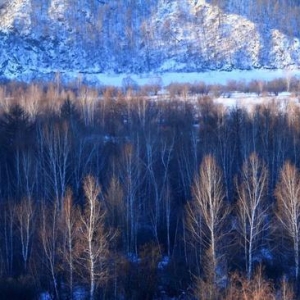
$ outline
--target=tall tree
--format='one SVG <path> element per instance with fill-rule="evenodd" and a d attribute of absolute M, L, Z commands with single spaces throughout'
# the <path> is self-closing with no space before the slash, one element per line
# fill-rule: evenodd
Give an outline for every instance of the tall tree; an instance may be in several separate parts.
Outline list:
<path fill-rule="evenodd" d="M 39 215 L 40 213 L 40 222 L 39 235 L 43 256 L 42 255 L 43 262 L 48 270 L 49 271 L 53 287 L 52 288 L 54 292 L 56 299 L 59 299 L 58 275 L 57 268 L 59 262 L 58 259 L 59 258 L 58 251 L 59 247 L 58 224 L 58 210 L 57 203 L 49 204 L 42 202 L 40 208 Z"/>
<path fill-rule="evenodd" d="M 276 214 L 277 218 L 290 239 L 291 239 L 293 246 L 294 257 L 295 271 L 295 275 L 296 281 L 299 277 L 299 252 L 300 230 L 300 174 L 298 169 L 293 165 L 289 162 L 286 162 L 281 170 L 279 180 L 276 187 L 275 192 L 275 196 L 277 200 L 277 207 Z"/>
<path fill-rule="evenodd" d="M 69 179 L 68 172 L 70 161 L 71 144 L 69 130 L 69 124 L 66 122 L 61 122 L 58 120 L 53 119 L 45 123 L 43 127 L 39 128 L 40 142 L 42 148 L 40 149 L 41 153 L 41 159 L 43 159 L 45 176 L 45 190 L 48 190 L 48 199 L 54 199 L 58 204 L 58 209 L 61 210 L 63 206 L 64 193 L 65 193 Z"/>
<path fill-rule="evenodd" d="M 97 287 L 107 281 L 109 277 L 109 272 L 107 259 L 109 254 L 109 242 L 110 234 L 105 229 L 105 217 L 106 213 L 102 202 L 99 198 L 101 191 L 100 187 L 95 178 L 90 175 L 84 179 L 83 186 L 86 200 L 84 209 L 80 217 L 80 237 L 79 241 L 80 261 L 83 275 L 88 277 L 89 285 L 89 296 L 90 300 L 95 299 L 96 295 Z"/>
<path fill-rule="evenodd" d="M 69 188 L 66 193 L 65 198 L 63 202 L 63 208 L 60 214 L 60 225 L 59 229 L 62 235 L 62 245 L 63 269 L 67 274 L 67 280 L 69 287 L 69 296 L 71 300 L 73 296 L 74 282 L 74 276 L 76 269 L 76 263 L 78 259 L 78 253 L 77 249 L 79 240 L 78 238 L 79 222 L 79 216 L 80 218 L 79 210 L 77 206 L 73 204 L 73 197 L 72 193 Z"/>
<path fill-rule="evenodd" d="M 188 227 L 193 239 L 197 241 L 207 241 L 206 249 L 206 263 L 209 269 L 207 270 L 208 274 L 206 274 L 211 283 L 216 286 L 218 280 L 217 271 L 222 253 L 221 254 L 220 242 L 223 236 L 223 227 L 229 212 L 229 209 L 224 201 L 225 195 L 223 185 L 223 175 L 215 160 L 212 156 L 205 156 L 200 166 L 199 175 L 195 177 L 192 189 L 193 201 L 189 202 L 187 206 L 187 215 Z"/>
<path fill-rule="evenodd" d="M 16 197 L 21 198 L 22 181 L 23 177 L 22 170 L 23 166 L 22 162 L 22 153 L 31 148 L 34 141 L 32 137 L 32 131 L 33 125 L 28 115 L 19 104 L 10 107 L 8 112 L 3 115 L 1 119 L 0 125 L 0 129 L 3 130 L 3 141 L 2 139 L 3 146 L 6 151 L 3 153 L 7 171 L 6 170 L 8 183 L 7 190 L 9 197 Z"/>
<path fill-rule="evenodd" d="M 4 266 L 6 274 L 12 276 L 14 268 L 14 263 L 15 253 L 14 249 L 15 241 L 15 231 L 14 222 L 16 217 L 15 214 L 14 204 L 11 200 L 1 203 L 1 210 L 4 212 L 1 215 L 1 220 L 3 237 L 3 241 L 1 244 L 1 251 L 4 255 Z"/>
<path fill-rule="evenodd" d="M 136 152 L 131 144 L 126 144 L 122 152 L 121 159 L 121 165 L 122 169 L 120 175 L 121 180 L 125 199 L 126 217 L 126 252 L 132 252 L 137 254 L 138 250 L 137 243 L 138 243 L 137 238 L 138 223 L 140 216 L 143 203 L 138 203 L 138 195 L 141 183 L 140 182 L 141 179 L 140 162 Z"/>
<path fill-rule="evenodd" d="M 25 199 L 20 200 L 22 201 L 15 206 L 16 212 L 17 227 L 20 239 L 21 245 L 21 251 L 23 263 L 23 268 L 26 273 L 27 268 L 29 257 L 30 259 L 31 250 L 33 235 L 34 227 L 35 207 L 31 198 L 23 198 Z"/>
<path fill-rule="evenodd" d="M 237 182 L 237 192 L 238 196 L 237 207 L 237 212 L 239 223 L 239 233 L 240 233 L 245 256 L 247 275 L 250 280 L 253 270 L 253 255 L 255 250 L 257 250 L 258 244 L 262 235 L 269 225 L 266 219 L 268 206 L 266 196 L 267 188 L 268 172 L 264 162 L 259 159 L 257 155 L 254 153 L 244 162 L 240 176 L 240 183 Z"/>

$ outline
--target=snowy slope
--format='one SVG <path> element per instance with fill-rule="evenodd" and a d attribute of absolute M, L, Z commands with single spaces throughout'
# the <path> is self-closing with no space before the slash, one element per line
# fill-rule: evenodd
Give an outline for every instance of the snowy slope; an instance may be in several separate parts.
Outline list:
<path fill-rule="evenodd" d="M 13 78 L 28 80 L 35 78 L 50 78 L 56 72 L 72 74 L 123 73 L 199 72 L 210 70 L 223 70 L 263 68 L 272 69 L 297 68 L 300 64 L 300 41 L 298 36 L 289 34 L 280 27 L 273 26 L 271 20 L 264 21 L 249 17 L 241 8 L 241 4 L 233 5 L 235 1 L 229 1 L 232 5 L 223 9 L 204 0 L 109 0 L 0 0 L 0 77 L 5 78 Z M 247 6 L 247 0 L 241 1 Z"/>

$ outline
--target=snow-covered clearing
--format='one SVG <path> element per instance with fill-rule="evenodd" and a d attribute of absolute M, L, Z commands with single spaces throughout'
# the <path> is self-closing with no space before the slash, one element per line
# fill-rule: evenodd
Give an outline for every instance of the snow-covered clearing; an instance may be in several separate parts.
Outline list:
<path fill-rule="evenodd" d="M 299 106 L 300 103 L 298 97 L 293 96 L 289 93 L 282 93 L 277 96 L 267 95 L 260 96 L 253 94 L 236 93 L 229 97 L 221 96 L 213 100 L 215 104 L 221 105 L 225 108 L 229 108 L 229 109 L 238 107 L 239 108 L 245 108 L 250 111 L 258 105 L 269 105 L 274 104 L 278 107 L 280 107 L 283 111 L 287 109 L 289 105 L 293 104 L 294 105 Z"/>

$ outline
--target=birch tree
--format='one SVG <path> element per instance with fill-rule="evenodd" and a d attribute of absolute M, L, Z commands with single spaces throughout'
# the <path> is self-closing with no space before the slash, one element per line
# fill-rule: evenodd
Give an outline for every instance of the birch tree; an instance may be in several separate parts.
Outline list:
<path fill-rule="evenodd" d="M 211 278 L 213 285 L 217 284 L 217 269 L 219 261 L 221 257 L 220 244 L 223 234 L 222 230 L 229 212 L 229 210 L 224 201 L 225 195 L 223 184 L 223 175 L 214 158 L 210 156 L 205 156 L 200 166 L 199 175 L 195 177 L 192 189 L 193 201 L 189 202 L 187 208 L 187 215 L 188 227 L 193 239 L 199 242 L 207 241 L 207 258 L 206 262 L 209 261 L 209 267 L 211 274 L 207 274 Z"/>
<path fill-rule="evenodd" d="M 253 270 L 253 255 L 258 246 L 258 243 L 264 231 L 267 229 L 268 223 L 266 222 L 267 208 L 266 198 L 268 174 L 266 167 L 263 161 L 262 162 L 254 152 L 244 163 L 242 169 L 240 176 L 240 183 L 237 183 L 237 191 L 238 197 L 237 206 L 237 210 L 239 229 L 243 246 L 246 265 L 247 276 L 250 280 Z"/>
<path fill-rule="evenodd" d="M 23 263 L 23 268 L 26 273 L 27 269 L 27 266 L 30 255 L 32 243 L 34 227 L 35 208 L 32 199 L 28 198 L 24 198 L 20 203 L 16 205 L 15 210 L 16 208 L 16 214 L 15 212 L 17 223 L 17 229 L 19 234 L 21 245 L 21 251 Z"/>
<path fill-rule="evenodd" d="M 299 251 L 300 229 L 300 174 L 298 169 L 293 165 L 289 162 L 286 162 L 281 170 L 279 180 L 276 187 L 275 192 L 275 196 L 277 201 L 276 206 L 277 206 L 276 215 L 285 232 L 292 242 L 293 246 L 294 257 L 295 271 L 295 275 L 296 281 L 299 277 Z"/>
<path fill-rule="evenodd" d="M 52 198 L 54 197 L 58 204 L 58 210 L 62 209 L 63 203 L 64 192 L 66 191 L 67 185 L 69 179 L 67 170 L 70 164 L 70 159 L 71 143 L 69 133 L 69 125 L 65 122 L 61 123 L 53 121 L 53 122 L 46 123 L 40 132 L 40 142 L 45 148 L 40 149 L 45 155 L 41 157 L 44 161 L 45 166 L 45 170 L 46 182 L 50 188 L 52 193 L 53 194 L 49 196 Z"/>
<path fill-rule="evenodd" d="M 131 144 L 126 144 L 122 152 L 121 159 L 121 163 L 122 169 L 120 175 L 121 180 L 123 184 L 122 186 L 124 194 L 126 212 L 126 230 L 125 228 L 126 236 L 126 252 L 133 252 L 137 255 L 137 239 L 138 221 L 140 217 L 142 203 L 138 203 L 138 197 L 140 185 L 140 163 L 138 155 Z"/>
<path fill-rule="evenodd" d="M 57 268 L 58 262 L 58 250 L 59 246 L 58 237 L 58 208 L 56 203 L 49 205 L 48 206 L 44 201 L 41 205 L 40 214 L 40 223 L 39 236 L 41 244 L 43 255 L 43 261 L 50 274 L 53 286 L 53 289 L 56 299 L 59 299 L 58 278 Z"/>
<path fill-rule="evenodd" d="M 110 181 L 105 197 L 105 201 L 107 209 L 108 215 L 107 213 L 107 218 L 110 225 L 111 226 L 117 229 L 120 229 L 123 235 L 125 235 L 124 228 L 125 230 L 126 224 L 125 215 L 126 215 L 125 211 L 126 211 L 124 200 L 124 195 L 122 187 L 118 179 L 114 174 Z M 125 244 L 125 236 L 123 236 L 123 241 Z"/>
<path fill-rule="evenodd" d="M 79 242 L 78 238 L 79 218 L 79 210 L 73 203 L 73 197 L 72 193 L 70 189 L 68 189 L 65 196 L 63 204 L 63 208 L 61 212 L 60 226 L 60 230 L 62 234 L 63 238 L 62 250 L 63 258 L 64 263 L 63 268 L 67 273 L 67 278 L 69 286 L 69 291 L 70 299 L 72 299 L 73 292 L 74 286 L 74 275 L 76 271 L 76 264 L 78 257 L 78 251 L 76 251 L 76 247 L 78 242 Z"/>
<path fill-rule="evenodd" d="M 109 276 L 109 271 L 107 263 L 107 258 L 109 254 L 109 233 L 106 232 L 104 227 L 105 215 L 106 213 L 102 203 L 100 202 L 99 197 L 101 193 L 100 187 L 95 178 L 90 175 L 85 178 L 83 185 L 86 203 L 84 209 L 80 217 L 80 241 L 78 245 L 80 253 L 80 257 L 79 262 L 82 269 L 82 275 L 87 276 L 89 283 L 89 296 L 90 300 L 95 300 L 97 288 L 108 280 Z"/>

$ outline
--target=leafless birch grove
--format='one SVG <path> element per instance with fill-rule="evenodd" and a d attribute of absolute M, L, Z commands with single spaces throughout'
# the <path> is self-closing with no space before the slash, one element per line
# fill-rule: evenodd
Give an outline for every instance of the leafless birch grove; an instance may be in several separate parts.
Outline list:
<path fill-rule="evenodd" d="M 173 85 L 173 95 L 147 95 L 144 89 L 123 91 L 112 87 L 89 91 L 89 87 L 39 86 L 20 86 L 16 83 L 7 86 L 2 95 L 11 95 L 11 104 L 0 98 L 0 225 L 0 297 L 6 299 L 35 299 L 42 295 L 56 299 L 75 299 L 81 295 L 82 299 L 212 299 L 296 299 L 299 295 L 300 183 L 300 137 L 299 132 L 300 110 L 296 104 L 287 103 L 279 108 L 276 104 L 258 105 L 249 110 L 237 107 L 228 109 L 215 103 L 208 93 L 203 93 L 203 85 L 184 86 L 185 101 Z M 18 99 L 29 99 L 36 94 L 39 99 L 34 102 L 34 109 Z M 196 96 L 190 94 L 192 89 L 199 88 Z M 296 88 L 291 80 L 290 89 Z"/>

